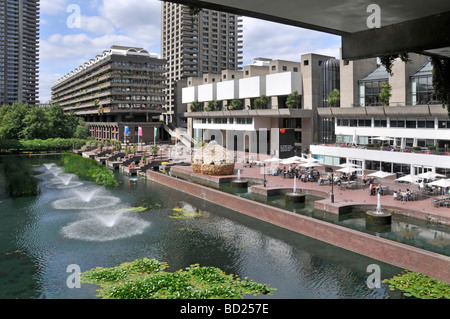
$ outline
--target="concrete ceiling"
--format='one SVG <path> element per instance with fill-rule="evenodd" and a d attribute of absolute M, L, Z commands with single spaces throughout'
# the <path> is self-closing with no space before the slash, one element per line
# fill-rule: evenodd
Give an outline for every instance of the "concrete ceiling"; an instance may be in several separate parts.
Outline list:
<path fill-rule="evenodd" d="M 300 27 L 338 35 L 342 36 L 343 58 L 351 60 L 407 51 L 446 57 L 450 57 L 450 0 L 405 0 L 310 0 L 306 1 L 298 0 L 217 0 L 168 0 L 172 2 L 195 5 L 202 8 L 213 9 Z M 380 9 L 381 28 L 368 29 L 367 20 L 373 11 L 366 12 L 369 4 L 377 4 Z"/>

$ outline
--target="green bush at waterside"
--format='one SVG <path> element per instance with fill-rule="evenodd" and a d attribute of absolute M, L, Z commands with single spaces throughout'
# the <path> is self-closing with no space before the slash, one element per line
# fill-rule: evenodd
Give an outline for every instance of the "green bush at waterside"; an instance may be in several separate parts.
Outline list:
<path fill-rule="evenodd" d="M 111 299 L 211 299 L 215 298 L 226 299 L 240 299 L 249 294 L 273 294 L 269 289 L 268 285 L 256 283 L 248 280 L 243 280 L 232 274 L 226 274 L 220 269 L 213 267 L 201 267 L 195 264 L 173 273 L 163 271 L 168 267 L 167 263 L 163 263 L 153 259 L 142 258 L 129 263 L 124 263 L 116 267 L 108 268 L 97 267 L 81 274 L 81 282 L 100 285 L 99 297 Z"/>
<path fill-rule="evenodd" d="M 26 163 L 22 162 L 25 160 L 18 158 L 10 157 L 6 157 L 2 159 L 5 182 L 5 188 L 9 194 L 9 195 L 14 197 L 31 196 L 37 195 L 39 192 L 38 184 L 38 180 L 31 175 L 30 171 L 31 167 Z"/>
<path fill-rule="evenodd" d="M 65 151 L 73 149 L 80 149 L 84 145 L 89 142 L 89 140 L 72 138 L 67 139 L 59 138 L 44 139 L 24 140 L 0 140 L 0 152 L 5 153 L 17 153 L 40 152 L 52 152 Z"/>
<path fill-rule="evenodd" d="M 98 163 L 93 159 L 84 158 L 80 156 L 75 154 L 71 154 L 67 153 L 62 156 L 62 161 L 64 169 L 67 173 L 72 173 L 81 176 L 90 177 L 94 179 L 96 183 L 100 185 L 111 186 L 117 186 L 118 184 L 113 173 L 107 168 L 103 166 Z"/>

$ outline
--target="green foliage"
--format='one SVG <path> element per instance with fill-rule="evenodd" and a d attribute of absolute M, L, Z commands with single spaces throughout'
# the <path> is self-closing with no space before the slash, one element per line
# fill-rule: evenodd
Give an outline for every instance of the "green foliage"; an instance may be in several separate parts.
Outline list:
<path fill-rule="evenodd" d="M 200 110 L 200 103 L 197 101 L 195 101 L 191 103 L 190 107 L 190 111 L 192 112 L 196 112 Z"/>
<path fill-rule="evenodd" d="M 267 285 L 241 279 L 232 274 L 226 274 L 220 269 L 213 267 L 200 267 L 197 263 L 181 270 L 171 273 L 164 271 L 168 267 L 167 263 L 163 263 L 153 259 L 142 258 L 129 263 L 124 263 L 116 267 L 108 268 L 97 267 L 81 274 L 81 282 L 100 285 L 99 297 L 111 299 L 210 299 L 214 298 L 227 299 L 239 299 L 248 294 L 272 294 Z"/>
<path fill-rule="evenodd" d="M 159 146 L 157 145 L 154 145 L 150 146 L 150 153 L 154 156 L 156 156 L 159 150 Z"/>
<path fill-rule="evenodd" d="M 5 157 L 3 160 L 3 167 L 5 179 L 5 187 L 9 194 L 14 197 L 31 196 L 39 194 L 38 182 L 36 178 L 30 174 L 30 167 L 25 163 L 25 159 L 16 158 L 12 157 Z"/>
<path fill-rule="evenodd" d="M 205 107 L 204 110 L 207 111 L 219 111 L 220 109 L 220 105 L 219 101 L 215 100 L 213 101 L 209 101 Z"/>
<path fill-rule="evenodd" d="M 431 62 L 433 66 L 433 87 L 434 87 L 437 100 L 442 101 L 443 107 L 447 107 L 448 112 L 450 115 L 450 59 L 440 59 L 435 57 L 431 57 Z"/>
<path fill-rule="evenodd" d="M 103 166 L 98 163 L 93 159 L 84 158 L 78 155 L 68 153 L 63 155 L 62 160 L 63 166 L 66 172 L 74 174 L 93 178 L 97 184 L 101 185 L 110 186 L 117 186 L 118 184 L 113 173 L 107 168 Z"/>
<path fill-rule="evenodd" d="M 380 95 L 380 99 L 382 104 L 384 105 L 388 105 L 390 97 L 392 96 L 391 91 L 392 88 L 390 84 L 386 82 L 382 84 Z"/>
<path fill-rule="evenodd" d="M 269 101 L 269 99 L 266 95 L 262 95 L 261 97 L 255 99 L 253 105 L 254 109 L 263 109 L 267 108 L 267 105 Z"/>
<path fill-rule="evenodd" d="M 329 95 L 327 99 L 328 103 L 329 103 L 329 107 L 337 107 L 339 106 L 340 98 L 340 92 L 338 89 L 334 89 Z"/>
<path fill-rule="evenodd" d="M 65 114 L 62 106 L 55 104 L 48 108 L 42 108 L 38 106 L 28 106 L 27 104 L 15 103 L 11 105 L 5 105 L 0 108 L 0 139 L 23 139 L 27 140 L 36 139 L 61 138 L 70 138 L 74 137 L 79 125 L 80 118 L 76 117 L 73 112 Z M 86 138 L 86 135 L 81 136 L 81 131 L 77 136 L 81 138 Z"/>
<path fill-rule="evenodd" d="M 51 138 L 52 139 L 40 140 L 42 139 L 24 140 L 0 140 L 0 152 L 52 152 L 65 151 L 73 149 L 79 149 L 85 144 L 89 142 L 84 139 L 73 139 Z"/>
<path fill-rule="evenodd" d="M 408 271 L 405 271 L 404 273 L 389 279 L 382 281 L 389 284 L 389 288 L 393 290 L 397 289 L 403 291 L 405 296 L 410 297 L 412 296 L 417 298 L 424 299 L 439 299 L 443 298 L 450 299 L 450 284 L 434 279 L 422 274 Z"/>
<path fill-rule="evenodd" d="M 399 53 L 388 55 L 386 55 L 379 57 L 381 64 L 385 67 L 387 71 L 391 76 L 393 75 L 392 68 L 394 61 L 398 58 L 400 58 L 403 62 L 408 63 L 410 62 L 409 56 L 407 52 L 401 52 L 403 53 Z"/>
<path fill-rule="evenodd" d="M 298 94 L 298 92 L 296 89 L 295 91 L 288 95 L 288 97 L 286 101 L 286 106 L 289 108 L 298 108 L 301 106 L 301 102 L 302 96 Z"/>
<path fill-rule="evenodd" d="M 228 106 L 228 109 L 231 110 L 242 110 L 243 108 L 243 104 L 242 100 L 238 99 L 233 99 Z"/>

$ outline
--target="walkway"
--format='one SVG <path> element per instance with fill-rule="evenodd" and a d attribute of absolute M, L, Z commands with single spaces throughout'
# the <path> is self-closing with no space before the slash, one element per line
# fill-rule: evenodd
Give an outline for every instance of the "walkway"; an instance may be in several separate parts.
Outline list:
<path fill-rule="evenodd" d="M 320 185 L 316 182 L 303 182 L 297 180 L 297 190 L 309 194 L 325 198 L 315 202 L 315 208 L 335 213 L 344 212 L 345 208 L 356 207 L 370 209 L 375 209 L 377 204 L 377 196 L 370 196 L 368 186 L 364 189 L 341 189 L 334 185 L 334 203 L 331 203 L 331 185 Z M 208 176 L 194 173 L 190 166 L 174 166 L 172 170 L 179 171 L 197 178 L 211 181 L 217 183 L 222 179 L 231 180 L 237 178 L 237 170 L 240 170 L 241 179 L 249 179 L 261 181 L 261 183 L 252 187 L 252 191 L 257 193 L 266 195 L 272 192 L 276 193 L 284 190 L 293 189 L 294 183 L 293 179 L 283 178 L 279 176 L 266 175 L 266 187 L 262 186 L 263 177 L 263 168 L 257 166 L 245 167 L 240 163 L 236 163 L 234 175 L 224 176 Z M 381 208 L 392 212 L 420 219 L 428 220 L 446 225 L 450 225 L 450 208 L 442 207 L 434 207 L 432 203 L 432 197 L 423 196 L 418 201 L 402 202 L 394 199 L 392 195 L 383 195 L 381 198 Z M 417 185 L 395 182 L 395 177 L 380 179 L 381 184 L 389 187 L 390 190 L 417 190 Z"/>

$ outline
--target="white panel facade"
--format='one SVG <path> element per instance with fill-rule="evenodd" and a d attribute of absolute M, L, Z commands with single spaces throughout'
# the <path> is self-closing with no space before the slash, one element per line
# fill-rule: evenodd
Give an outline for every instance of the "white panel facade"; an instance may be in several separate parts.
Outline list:
<path fill-rule="evenodd" d="M 210 84 L 206 84 L 198 86 L 198 101 L 200 102 L 204 102 L 216 100 L 216 87 L 217 89 L 216 83 L 212 83 Z"/>
<path fill-rule="evenodd" d="M 288 95 L 296 90 L 302 96 L 302 76 L 300 72 L 284 72 L 280 73 L 273 74 L 266 76 L 266 96 L 275 96 Z"/>
<path fill-rule="evenodd" d="M 256 98 L 261 96 L 262 95 L 266 95 L 266 76 L 255 76 L 257 77 L 244 78 L 239 80 L 239 98 Z"/>
<path fill-rule="evenodd" d="M 228 81 L 222 82 L 217 83 L 217 100 L 226 100 L 239 99 L 239 81 L 237 80 L 232 80 Z"/>
<path fill-rule="evenodd" d="M 188 87 L 182 88 L 182 103 L 191 103 L 197 100 L 198 100 L 198 91 L 196 86 L 192 86 L 194 87 Z"/>

